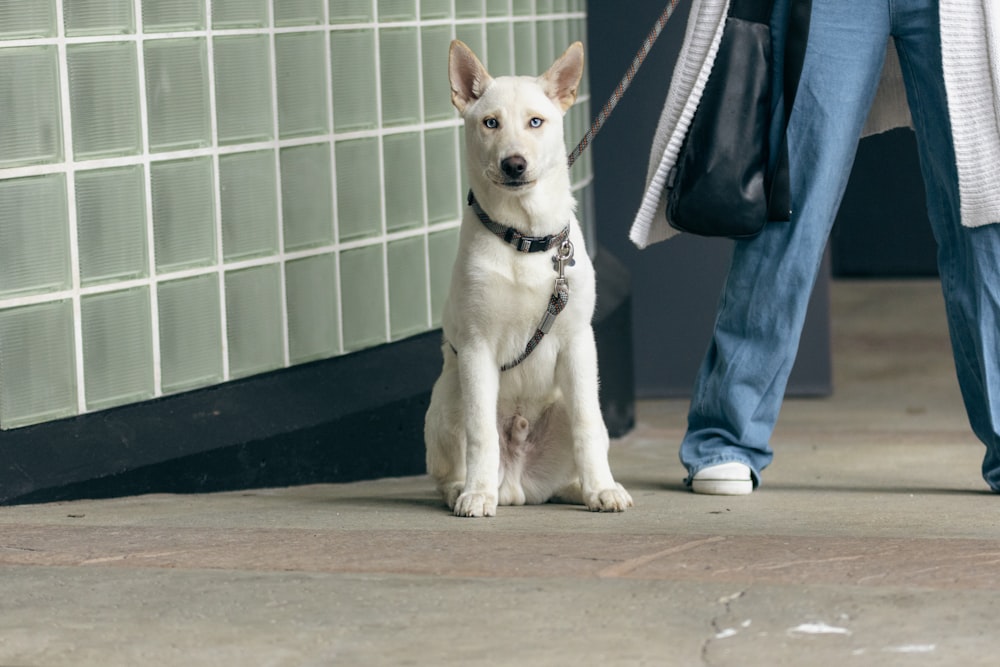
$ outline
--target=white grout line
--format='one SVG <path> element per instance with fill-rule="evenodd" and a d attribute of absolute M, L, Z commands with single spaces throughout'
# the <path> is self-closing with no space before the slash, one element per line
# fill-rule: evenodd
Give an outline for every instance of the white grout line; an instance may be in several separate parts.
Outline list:
<path fill-rule="evenodd" d="M 89 159 L 73 164 L 68 162 L 0 168 L 0 180 L 68 172 L 71 168 L 84 169 L 100 169 L 156 162 L 265 150 L 284 148 L 346 140 L 372 138 L 459 126 L 462 120 L 456 119 L 433 121 L 427 123 L 402 125 L 373 130 L 360 130 L 338 133 L 330 133 L 214 147 L 203 147 L 157 152 L 146 152 L 135 155 Z M 141 41 L 137 46 L 137 51 L 142 49 Z M 140 65 L 144 58 L 140 53 Z M 144 81 L 144 71 L 140 77 Z"/>
<path fill-rule="evenodd" d="M 215 228 L 215 269 L 218 273 L 220 302 L 220 319 L 223 372 L 223 381 L 231 380 L 231 372 L 229 356 L 229 346 L 226 283 L 225 279 L 227 266 L 224 256 L 222 222 L 221 181 L 219 155 L 219 138 L 217 116 L 217 101 L 215 80 L 214 33 L 211 28 L 212 14 L 212 0 L 207 0 L 206 13 L 206 30 L 195 34 L 204 37 L 207 57 L 206 71 L 209 100 L 210 146 L 204 151 L 211 157 L 213 169 L 213 216 Z"/>
<path fill-rule="evenodd" d="M 143 29 L 142 0 L 134 0 L 133 5 L 134 18 L 136 27 L 135 42 L 140 130 L 140 155 L 135 163 L 142 166 L 145 209 L 147 253 L 146 257 L 148 281 L 144 281 L 148 286 L 151 316 L 151 332 L 154 384 L 154 396 L 162 396 L 162 348 L 160 334 L 160 321 L 157 274 L 151 175 L 149 155 L 149 129 Z M 122 163 L 111 160 L 107 166 L 120 166 Z"/>
<path fill-rule="evenodd" d="M 433 326 L 433 313 L 431 271 L 431 262 L 429 244 L 429 235 L 425 234 L 423 242 L 425 298 L 425 328 L 430 330 Z M 422 208 L 422 227 L 426 230 L 429 218 L 429 205 L 427 193 L 427 169 L 426 132 L 419 132 L 420 172 L 421 176 Z M 422 123 L 425 118 L 424 74 L 423 51 L 423 30 L 419 28 L 416 32 L 418 57 L 417 61 L 418 75 L 417 89 L 418 93 L 419 117 Z M 419 18 L 422 14 L 421 0 L 416 1 L 416 11 Z"/>
<path fill-rule="evenodd" d="M 77 393 L 77 412 L 83 414 L 86 410 L 85 366 L 83 341 L 79 267 L 78 221 L 75 191 L 75 173 L 73 167 L 73 137 L 67 47 L 65 36 L 65 28 L 63 2 L 59 0 L 56 5 L 57 36 L 56 43 L 58 55 L 58 62 L 63 150 L 66 168 L 65 182 L 70 258 L 71 286 L 69 297 L 72 301 L 73 317 L 74 322 L 73 333 L 75 356 L 75 370 Z"/>
<path fill-rule="evenodd" d="M 279 270 L 280 290 L 280 306 L 283 334 L 283 366 L 288 367 L 291 363 L 289 320 L 287 292 L 287 260 L 284 244 L 284 223 L 283 219 L 280 165 L 280 132 L 277 55 L 274 3 L 268 3 L 268 22 L 269 28 L 265 31 L 267 35 L 270 63 L 270 83 L 273 149 L 276 182 L 272 184 L 275 189 L 277 236 L 278 255 L 281 259 Z"/>
<path fill-rule="evenodd" d="M 382 243 L 382 250 L 384 325 L 384 341 L 392 341 L 390 280 L 388 243 Z M 382 75 L 381 54 L 381 36 L 380 27 L 376 25 L 373 30 L 374 40 L 375 73 L 376 113 L 377 128 L 381 129 L 383 125 Z M 386 182 L 385 175 L 384 146 L 384 136 L 380 133 L 377 139 L 379 174 L 380 205 L 381 233 L 384 240 L 387 233 L 387 207 L 385 193 Z M 371 0 L 373 9 L 373 16 L 378 16 L 378 0 Z"/>
<path fill-rule="evenodd" d="M 336 142 L 338 138 L 335 130 L 336 116 L 334 106 L 332 48 L 331 37 L 328 33 L 324 39 L 324 63 L 323 68 L 326 85 L 327 122 L 330 141 L 331 165 L 331 184 L 332 205 L 333 249 L 340 249 L 339 196 L 337 186 Z M 344 335 L 344 316 L 340 253 L 334 252 L 336 285 L 332 286 L 336 294 L 336 304 L 337 354 L 345 354 Z M 325 24 L 329 25 L 330 21 L 329 11 L 330 3 L 324 2 L 322 11 Z"/>

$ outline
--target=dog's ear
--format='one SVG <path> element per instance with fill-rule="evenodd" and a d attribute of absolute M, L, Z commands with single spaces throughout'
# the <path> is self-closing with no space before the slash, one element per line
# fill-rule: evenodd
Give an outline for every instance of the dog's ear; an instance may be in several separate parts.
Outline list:
<path fill-rule="evenodd" d="M 470 48 L 460 40 L 452 40 L 449 51 L 449 75 L 452 104 L 462 113 L 469 104 L 480 98 L 492 80 L 485 68 Z"/>
<path fill-rule="evenodd" d="M 577 41 L 568 48 L 539 79 L 545 93 L 565 111 L 569 109 L 575 102 L 578 94 L 579 84 L 582 76 L 584 63 L 584 51 L 582 43 Z"/>

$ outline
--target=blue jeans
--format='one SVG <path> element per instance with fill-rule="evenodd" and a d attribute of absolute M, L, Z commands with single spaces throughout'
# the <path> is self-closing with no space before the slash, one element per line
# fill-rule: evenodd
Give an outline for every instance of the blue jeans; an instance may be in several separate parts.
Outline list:
<path fill-rule="evenodd" d="M 704 467 L 737 460 L 750 466 L 756 485 L 773 455 L 769 442 L 797 351 L 807 305 L 831 228 L 849 177 L 861 132 L 877 88 L 889 36 L 894 39 L 903 69 L 909 105 L 914 121 L 930 219 L 938 245 L 938 261 L 958 378 L 972 428 L 987 448 L 982 474 L 992 489 L 1000 493 L 1000 224 L 966 229 L 960 223 L 956 168 L 942 71 L 937 0 L 813 0 L 809 44 L 788 130 L 793 220 L 768 224 L 757 238 L 737 242 L 719 307 L 713 337 L 696 380 L 686 434 L 680 449 L 681 460 L 692 476 Z"/>

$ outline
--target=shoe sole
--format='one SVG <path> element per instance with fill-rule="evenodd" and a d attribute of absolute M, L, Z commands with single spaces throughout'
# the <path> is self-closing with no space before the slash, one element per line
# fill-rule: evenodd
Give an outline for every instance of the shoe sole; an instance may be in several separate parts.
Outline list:
<path fill-rule="evenodd" d="M 752 480 L 727 480 L 705 479 L 693 479 L 691 485 L 691 490 L 695 493 L 709 495 L 724 495 L 731 496 L 752 494 L 753 486 Z"/>

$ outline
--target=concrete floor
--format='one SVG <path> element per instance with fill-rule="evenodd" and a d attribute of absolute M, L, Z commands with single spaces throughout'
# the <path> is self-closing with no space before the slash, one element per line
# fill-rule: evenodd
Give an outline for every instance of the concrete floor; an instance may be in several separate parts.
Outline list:
<path fill-rule="evenodd" d="M 988 492 L 978 473 L 983 451 L 967 428 L 951 364 L 938 285 L 932 281 L 836 283 L 833 292 L 836 395 L 829 399 L 789 400 L 773 442 L 778 454 L 757 493 L 739 498 L 697 496 L 683 490 L 676 452 L 687 405 L 682 401 L 643 402 L 636 431 L 612 446 L 613 467 L 638 504 L 623 515 L 598 515 L 570 506 L 502 508 L 495 519 L 471 520 L 448 516 L 425 477 L 194 496 L 157 496 L 0 508 L 0 666 L 112 666 L 541 665 L 817 666 L 836 665 L 994 665 L 1000 648 L 1000 498 Z"/>

